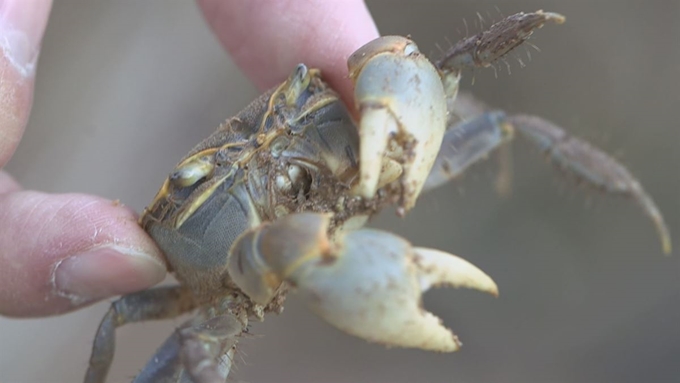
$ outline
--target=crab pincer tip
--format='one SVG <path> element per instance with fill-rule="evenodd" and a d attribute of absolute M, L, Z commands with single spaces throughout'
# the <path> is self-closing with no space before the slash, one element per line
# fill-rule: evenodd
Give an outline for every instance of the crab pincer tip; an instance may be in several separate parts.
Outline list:
<path fill-rule="evenodd" d="M 438 250 L 425 248 L 415 248 L 415 252 L 416 256 L 414 260 L 418 267 L 420 284 L 423 292 L 434 286 L 450 286 L 456 288 L 465 288 L 474 289 L 498 297 L 498 287 L 492 278 L 471 263 L 462 258 L 449 253 Z"/>

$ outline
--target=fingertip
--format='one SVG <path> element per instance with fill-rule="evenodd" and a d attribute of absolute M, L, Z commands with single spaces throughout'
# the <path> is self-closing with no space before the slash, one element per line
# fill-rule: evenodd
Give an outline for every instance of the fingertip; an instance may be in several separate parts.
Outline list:
<path fill-rule="evenodd" d="M 4 222 L 0 235 L 0 314 L 12 316 L 41 316 L 67 312 L 105 298 L 140 290 L 151 286 L 162 280 L 166 272 L 163 256 L 152 240 L 137 223 L 137 218 L 134 212 L 121 204 L 97 197 L 77 194 L 51 195 L 28 191 L 23 191 L 0 196 L 0 222 Z"/>
<path fill-rule="evenodd" d="M 354 0 L 347 3 L 341 2 L 329 2 L 335 4 L 336 8 L 329 10 L 330 25 L 323 23 L 321 28 L 328 29 L 326 40 L 318 40 L 318 46 L 311 50 L 302 52 L 304 56 L 310 63 L 322 69 L 325 78 L 340 95 L 348 107 L 353 108 L 353 85 L 349 78 L 347 60 L 354 52 L 367 43 L 379 36 L 379 32 L 367 6 L 363 0 Z"/>
<path fill-rule="evenodd" d="M 40 45 L 51 7 L 52 0 L 0 0 L 0 169 L 4 166 L 12 155 L 22 136 L 32 105 L 35 68 L 39 53 Z"/>
<path fill-rule="evenodd" d="M 197 0 L 206 19 L 237 64 L 261 90 L 269 88 L 284 80 L 299 62 L 321 70 L 328 82 L 340 93 L 344 100 L 351 100 L 352 86 L 348 76 L 346 60 L 355 50 L 378 36 L 378 30 L 363 0 L 294 2 L 296 1 L 254 0 L 246 2 L 238 0 Z"/>
<path fill-rule="evenodd" d="M 2 0 L 0 4 L 0 31 L 3 37 L 0 41 L 0 45 L 6 58 L 20 74 L 26 77 L 33 74 L 35 63 L 38 57 L 40 46 L 47 23 L 52 4 L 52 0 Z"/>

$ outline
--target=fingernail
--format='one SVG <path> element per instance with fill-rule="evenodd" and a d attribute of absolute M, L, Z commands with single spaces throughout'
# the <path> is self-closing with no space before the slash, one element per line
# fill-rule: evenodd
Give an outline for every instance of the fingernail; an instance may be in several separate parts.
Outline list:
<path fill-rule="evenodd" d="M 24 76 L 33 75 L 38 56 L 40 45 L 51 7 L 52 0 L 0 0 L 0 46 L 7 60 Z"/>
<path fill-rule="evenodd" d="M 166 272 L 165 267 L 147 255 L 116 247 L 103 247 L 70 257 L 60 262 L 54 270 L 53 279 L 54 286 L 58 295 L 68 298 L 76 305 L 137 291 L 153 286 L 163 280 Z"/>

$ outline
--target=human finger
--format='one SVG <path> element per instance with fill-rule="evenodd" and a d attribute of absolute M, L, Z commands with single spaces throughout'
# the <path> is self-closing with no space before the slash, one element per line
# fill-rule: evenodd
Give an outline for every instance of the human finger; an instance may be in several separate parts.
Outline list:
<path fill-rule="evenodd" d="M 47 21 L 51 6 L 51 0 L 0 0 L 0 169 L 5 165 L 14 152 L 23 134 L 31 108 L 36 64 L 38 57 L 40 45 Z"/>
<path fill-rule="evenodd" d="M 294 1 L 268 0 L 197 0 L 206 19 L 237 64 L 261 90 L 271 87 L 286 78 L 298 62 L 321 69 L 325 78 L 341 95 L 346 102 L 351 100 L 352 86 L 348 78 L 346 60 L 355 50 L 378 36 L 377 28 L 363 0 L 338 0 Z"/>
<path fill-rule="evenodd" d="M 161 253 L 137 223 L 135 212 L 118 203 L 97 197 L 79 194 L 54 195 L 29 191 L 19 191 L 0 195 L 0 221 L 2 225 L 0 232 L 0 314 L 11 316 L 40 316 L 63 313 L 105 298 L 145 289 L 159 282 L 164 278 L 166 269 Z"/>

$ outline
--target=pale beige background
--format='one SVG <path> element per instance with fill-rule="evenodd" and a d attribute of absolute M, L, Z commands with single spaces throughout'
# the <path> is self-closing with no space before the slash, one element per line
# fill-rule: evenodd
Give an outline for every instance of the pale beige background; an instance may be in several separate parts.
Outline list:
<path fill-rule="evenodd" d="M 422 198 L 419 207 L 403 223 L 389 213 L 374 224 L 395 231 L 418 243 L 463 255 L 494 276 L 502 291 L 498 300 L 467 291 L 440 290 L 426 296 L 426 305 L 456 330 L 466 346 L 453 356 L 383 348 L 343 335 L 309 314 L 294 297 L 281 317 L 271 317 L 252 329 L 259 337 L 243 341 L 235 379 L 254 382 L 680 382 L 680 257 L 663 258 L 652 226 L 633 204 L 572 187 L 570 182 L 561 181 L 534 150 L 521 143 L 515 146 L 516 182 L 513 197 L 503 201 L 491 190 L 495 161 L 477 168 L 473 175 Z M 60 0 L 55 3 L 40 62 L 34 111 L 26 136 L 8 169 L 27 187 L 57 192 L 88 192 L 119 199 L 138 210 L 144 207 L 174 163 L 198 141 L 257 94 L 218 45 L 191 1 L 110 1 Z M 425 52 L 437 52 L 434 44 L 461 38 L 463 17 L 475 32 L 476 11 L 498 18 L 497 6 L 505 13 L 543 8 L 564 13 L 569 21 L 562 27 L 547 26 L 534 41 L 542 50 L 524 70 L 511 56 L 511 76 L 503 69 L 495 80 L 492 70 L 478 72 L 474 86 L 465 85 L 487 101 L 507 109 L 542 114 L 616 154 L 637 174 L 664 212 L 676 240 L 680 244 L 680 3 L 672 0 L 640 1 L 376 1 L 368 2 L 383 34 L 412 34 Z M 66 316 L 31 320 L 0 319 L 0 381 L 4 383 L 79 382 L 86 367 L 91 340 L 107 302 Z M 128 382 L 177 322 L 140 324 L 121 330 L 110 382 Z"/>

